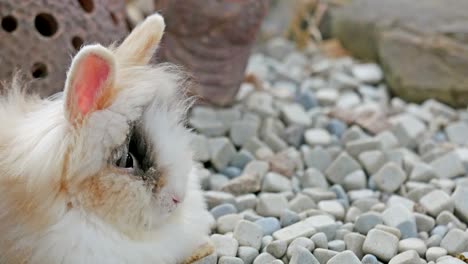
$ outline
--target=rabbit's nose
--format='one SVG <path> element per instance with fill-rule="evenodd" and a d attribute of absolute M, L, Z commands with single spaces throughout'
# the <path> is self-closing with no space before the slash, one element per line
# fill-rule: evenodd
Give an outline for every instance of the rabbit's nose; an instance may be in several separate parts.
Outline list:
<path fill-rule="evenodd" d="M 172 200 L 175 204 L 179 204 L 180 203 L 180 199 L 174 196 L 172 196 Z"/>

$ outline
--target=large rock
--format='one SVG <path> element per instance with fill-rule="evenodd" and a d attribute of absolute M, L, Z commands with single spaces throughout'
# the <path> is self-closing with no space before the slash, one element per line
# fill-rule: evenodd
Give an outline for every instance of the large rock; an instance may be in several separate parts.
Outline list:
<path fill-rule="evenodd" d="M 468 40 L 466 27 L 468 20 L 466 13 L 468 6 L 468 1 L 462 0 L 449 0 L 445 1 L 431 0 L 420 1 L 406 0 L 357 0 L 333 12 L 333 19 L 332 23 L 333 33 L 351 53 L 360 58 L 380 62 L 385 72 L 386 81 L 394 92 L 405 99 L 418 102 L 430 98 L 434 98 L 452 105 L 463 106 L 468 103 L 468 76 L 466 72 L 468 65 Z"/>

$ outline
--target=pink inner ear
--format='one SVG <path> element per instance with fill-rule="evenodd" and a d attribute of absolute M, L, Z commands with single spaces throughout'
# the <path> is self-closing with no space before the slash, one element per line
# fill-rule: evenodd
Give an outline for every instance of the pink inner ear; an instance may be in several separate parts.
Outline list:
<path fill-rule="evenodd" d="M 105 81 L 108 79 L 110 71 L 110 66 L 106 60 L 96 55 L 92 54 L 83 59 L 78 66 L 72 84 L 73 96 L 75 99 L 76 106 L 81 115 L 85 115 L 96 105 L 100 92 Z"/>

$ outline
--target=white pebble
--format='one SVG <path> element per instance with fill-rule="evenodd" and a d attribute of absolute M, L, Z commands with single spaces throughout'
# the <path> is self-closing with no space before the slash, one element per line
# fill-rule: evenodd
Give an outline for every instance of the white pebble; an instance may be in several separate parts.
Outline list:
<path fill-rule="evenodd" d="M 270 254 L 265 252 L 258 255 L 253 262 L 253 264 L 269 264 L 277 259 Z"/>
<path fill-rule="evenodd" d="M 378 65 L 374 63 L 367 63 L 365 64 L 357 64 L 352 66 L 351 71 L 354 77 L 358 79 L 360 81 L 366 83 L 374 84 L 380 82 L 383 78 L 383 73 L 379 65 Z"/>
<path fill-rule="evenodd" d="M 217 221 L 217 231 L 222 234 L 228 233 L 233 231 L 238 222 L 242 220 L 243 218 L 241 215 L 237 214 L 227 214 L 229 215 L 224 215 L 218 218 Z"/>
<path fill-rule="evenodd" d="M 244 264 L 244 261 L 242 259 L 235 257 L 222 256 L 218 261 L 218 264 Z"/>
<path fill-rule="evenodd" d="M 417 263 L 421 260 L 420 259 L 417 252 L 414 250 L 409 250 L 404 252 L 403 252 L 393 257 L 389 262 L 389 264 L 404 264 Z"/>
<path fill-rule="evenodd" d="M 254 260 L 259 254 L 258 250 L 254 249 L 255 248 L 242 246 L 238 248 L 238 251 L 237 256 L 244 261 L 244 264 L 252 264 Z"/>
<path fill-rule="evenodd" d="M 361 262 L 357 256 L 351 251 L 349 250 L 347 250 L 340 253 L 339 253 L 330 259 L 327 263 L 328 264 L 345 264 L 343 263 L 350 264 L 361 264 Z"/>
<path fill-rule="evenodd" d="M 262 192 L 281 192 L 292 191 L 292 185 L 290 180 L 284 176 L 281 175 L 277 173 L 272 172 L 268 172 L 265 176 L 263 180 L 262 186 L 261 188 Z"/>
<path fill-rule="evenodd" d="M 440 213 L 443 211 L 448 211 L 453 212 L 454 208 L 454 202 L 452 198 L 446 193 L 443 191 L 439 190 L 435 190 L 431 192 L 422 197 L 419 202 L 429 214 L 435 217 Z"/>
<path fill-rule="evenodd" d="M 284 210 L 288 207 L 288 202 L 285 196 L 281 194 L 267 193 L 262 193 L 259 197 L 256 209 L 257 213 L 263 216 L 268 216 L 279 217 Z"/>
<path fill-rule="evenodd" d="M 385 261 L 388 261 L 397 254 L 398 250 L 398 238 L 392 234 L 386 232 L 381 230 L 373 229 L 368 234 L 364 242 L 363 247 L 363 252 L 366 254 L 372 254 Z"/>
<path fill-rule="evenodd" d="M 416 251 L 421 257 L 423 257 L 427 249 L 427 247 L 423 240 L 416 238 L 408 238 L 400 241 L 399 242 L 398 247 L 398 251 L 401 252 L 412 250 Z"/>
<path fill-rule="evenodd" d="M 318 203 L 318 205 L 319 209 L 332 215 L 337 219 L 339 220 L 343 220 L 345 215 L 345 209 L 341 203 L 335 200 L 331 200 L 329 201 L 322 201 Z"/>
<path fill-rule="evenodd" d="M 287 247 L 288 249 L 288 245 L 287 241 L 283 240 L 275 240 L 267 245 L 265 249 L 265 251 L 277 258 L 282 258 L 286 253 Z"/>
<path fill-rule="evenodd" d="M 441 247 L 430 247 L 426 252 L 425 256 L 428 261 L 435 261 L 439 258 L 448 254 L 447 250 Z"/>
<path fill-rule="evenodd" d="M 315 129 L 310 129 L 306 131 L 304 135 L 306 143 L 313 147 L 316 146 L 326 146 L 330 144 L 332 139 L 331 136 L 328 131 L 327 131 L 323 129 L 317 129 L 319 128 Z"/>
<path fill-rule="evenodd" d="M 442 240 L 440 244 L 440 247 L 445 248 L 448 252 L 448 253 L 452 255 L 461 253 L 467 249 L 468 247 L 468 233 L 458 229 L 451 229 L 445 236 Z"/>
<path fill-rule="evenodd" d="M 399 189 L 402 184 L 407 178 L 406 174 L 396 163 L 390 162 L 383 166 L 373 177 L 373 179 L 379 189 L 385 192 L 390 193 L 394 192 Z"/>
<path fill-rule="evenodd" d="M 237 253 L 238 245 L 238 241 L 235 239 L 231 237 L 224 235 L 214 234 L 211 236 L 211 240 L 215 248 L 218 257 L 226 256 L 230 256 L 235 257 Z"/>
<path fill-rule="evenodd" d="M 260 249 L 261 243 L 262 243 L 263 231 L 260 226 L 252 222 L 244 220 L 241 220 L 237 225 L 234 230 L 233 236 L 238 242 L 240 246 L 247 246 L 252 247 L 256 249 Z"/>

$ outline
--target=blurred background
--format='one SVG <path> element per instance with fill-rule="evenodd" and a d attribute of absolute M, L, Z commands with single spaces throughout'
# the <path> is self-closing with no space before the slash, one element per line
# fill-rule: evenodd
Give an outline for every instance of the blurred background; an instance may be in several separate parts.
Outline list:
<path fill-rule="evenodd" d="M 245 74 L 249 56 L 255 51 L 264 51 L 281 60 L 289 52 L 295 49 L 311 54 L 318 51 L 331 58 L 350 56 L 379 64 L 390 93 L 409 101 L 418 102 L 433 98 L 453 106 L 464 107 L 468 100 L 468 34 L 467 19 L 468 1 L 458 0 L 441 1 L 437 0 L 414 1 L 410 0 L 225 0 L 128 0 L 124 1 L 100 0 L 0 0 L 0 17 L 1 21 L 0 40 L 0 80 L 10 79 L 14 70 L 21 69 L 31 84 L 31 89 L 45 97 L 61 90 L 67 68 L 73 55 L 84 44 L 98 42 L 106 45 L 119 40 L 147 15 L 156 11 L 164 14 L 168 25 L 165 37 L 156 61 L 169 61 L 182 65 L 191 73 L 198 83 L 192 90 L 203 102 L 221 106 L 231 105 L 242 81 L 258 82 L 252 74 Z"/>

